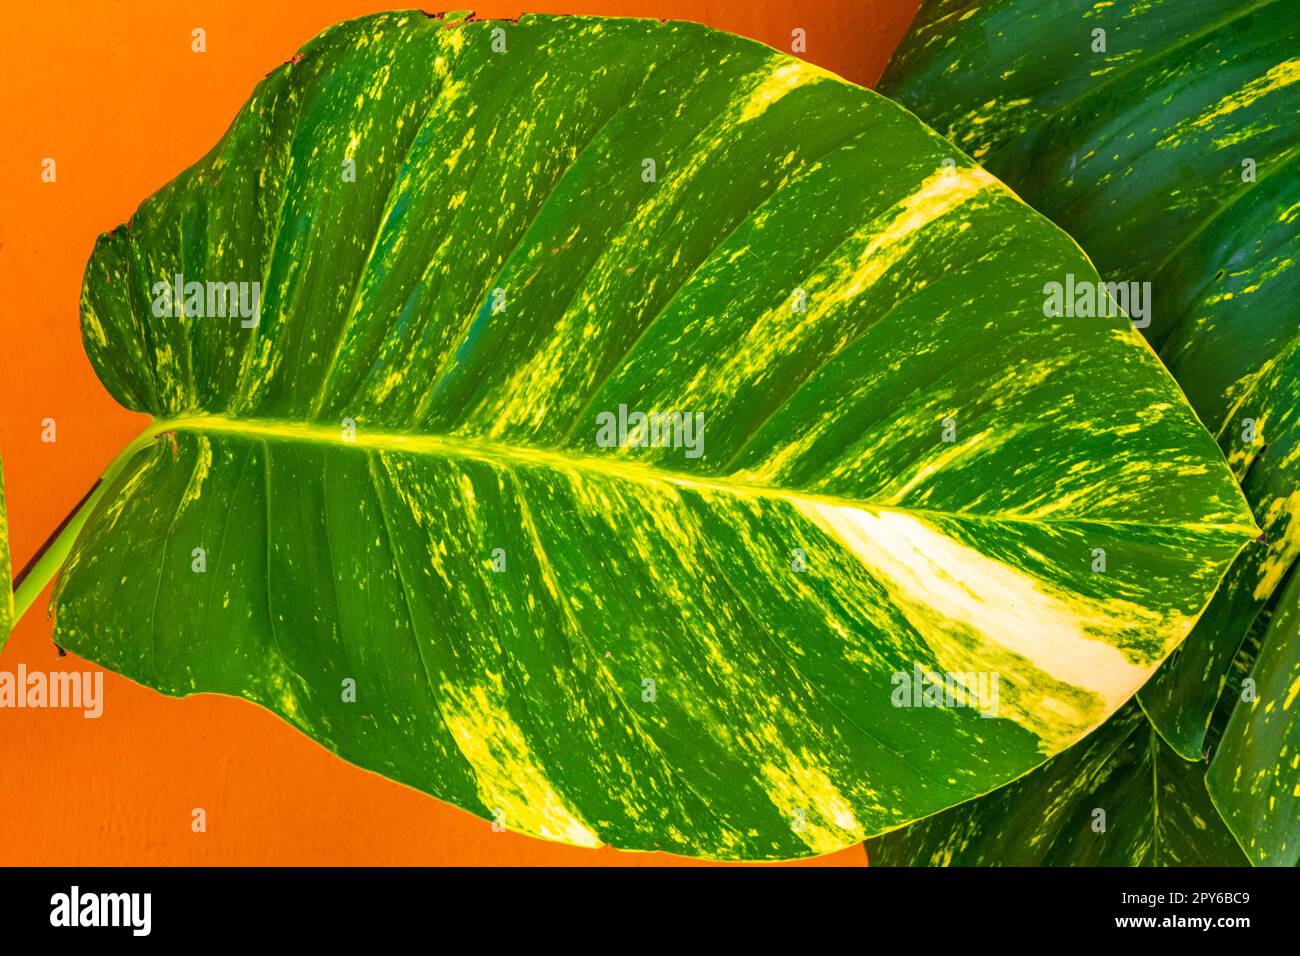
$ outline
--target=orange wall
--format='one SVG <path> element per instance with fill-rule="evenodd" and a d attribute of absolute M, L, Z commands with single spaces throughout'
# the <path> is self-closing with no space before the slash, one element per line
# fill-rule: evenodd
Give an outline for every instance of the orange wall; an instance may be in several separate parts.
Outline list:
<path fill-rule="evenodd" d="M 344 0 L 128 0 L 6 0 L 0 26 L 0 318 L 0 433 L 15 566 L 21 566 L 147 419 L 118 407 L 98 383 L 81 348 L 77 308 L 82 272 L 96 236 L 129 218 L 138 202 L 200 157 L 218 138 L 259 79 L 327 24 L 403 3 Z M 482 820 L 344 763 L 253 704 L 208 695 L 177 702 L 110 674 L 105 677 L 105 714 L 95 721 L 61 710 L 0 710 L 0 865 L 362 864 L 535 865 L 636 865 L 686 862 L 666 855 L 582 850 L 492 830 Z M 858 83 L 873 84 L 914 13 L 918 0 L 581 0 L 460 3 L 485 18 L 534 11 L 694 19 L 787 49 L 792 28 L 807 30 L 807 58 Z M 14 632 L 0 660 L 0 670 L 85 668 L 76 657 L 57 659 L 43 597 Z M 855 847 L 811 862 L 831 865 L 863 865 L 863 851 Z M 208 53 L 191 53 L 189 31 L 199 25 L 207 31 Z M 193 807 L 205 807 L 209 830 L 195 835 L 189 826 Z M 57 420 L 57 443 L 40 442 L 40 421 L 47 416 Z M 57 160 L 57 183 L 40 182 L 40 163 L 47 156 Z"/>

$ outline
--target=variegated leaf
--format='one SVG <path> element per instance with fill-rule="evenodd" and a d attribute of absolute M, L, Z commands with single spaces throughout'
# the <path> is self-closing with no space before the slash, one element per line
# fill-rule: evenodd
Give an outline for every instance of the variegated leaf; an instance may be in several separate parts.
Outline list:
<path fill-rule="evenodd" d="M 770 49 L 688 23 L 541 17 L 461 24 L 396 12 L 332 27 L 266 78 L 217 147 L 96 245 L 83 294 L 84 344 L 101 378 L 120 401 L 158 419 L 108 471 L 55 593 L 59 643 L 169 695 L 213 691 L 255 700 L 347 759 L 525 833 L 572 842 L 730 858 L 781 859 L 832 850 L 964 800 L 1021 774 L 1104 721 L 1187 634 L 1231 560 L 1258 531 L 1220 453 L 1172 380 L 1125 318 L 1044 318 L 1043 276 L 1097 277 L 1075 243 L 906 112 L 882 98 Z M 996 672 L 998 708 L 895 707 L 896 680 L 919 671 L 969 686 Z M 193 282 L 261 282 L 257 321 L 215 316 L 164 291 L 174 275 Z M 674 441 L 624 443 L 601 429 L 622 411 L 683 414 Z"/>
<path fill-rule="evenodd" d="M 1132 702 L 1097 732 L 1019 780 L 995 792 L 867 843 L 867 852 L 871 865 L 998 866 L 1245 866 L 1249 863 L 1216 811 L 1206 791 L 1203 764 L 1184 761 L 1159 736 L 1136 704 Z"/>
<path fill-rule="evenodd" d="M 1150 284 L 1145 332 L 1227 454 L 1266 536 L 1242 554 L 1193 634 L 1141 693 L 1143 705 L 1165 738 L 1188 759 L 1201 759 L 1210 716 L 1244 636 L 1300 554 L 1300 325 L 1295 306 L 1300 288 L 1300 23 L 1294 4 L 1280 0 L 1117 0 L 1111 4 L 1084 0 L 927 0 L 880 87 L 937 128 L 1075 237 L 1109 281 Z M 1275 754 L 1271 766 L 1297 787 L 1300 775 L 1286 754 Z M 1300 844 L 1300 817 L 1289 820 L 1291 852 Z"/>
<path fill-rule="evenodd" d="M 1230 688 L 1237 701 L 1211 761 L 1206 781 L 1211 797 L 1235 833 L 1244 834 L 1243 847 L 1257 864 L 1295 866 L 1300 857 L 1296 842 L 1296 821 L 1300 816 L 1300 726 L 1293 716 L 1300 690 L 1300 574 L 1293 571 L 1269 623 L 1245 686 Z"/>

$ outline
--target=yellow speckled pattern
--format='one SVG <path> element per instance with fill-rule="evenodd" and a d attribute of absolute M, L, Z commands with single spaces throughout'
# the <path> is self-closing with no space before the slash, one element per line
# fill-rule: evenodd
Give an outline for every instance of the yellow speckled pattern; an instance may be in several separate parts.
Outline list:
<path fill-rule="evenodd" d="M 1234 564 L 1196 628 L 1140 694 L 1144 710 L 1167 742 L 1188 761 L 1202 761 L 1212 743 L 1211 714 L 1236 708 L 1234 745 L 1214 757 L 1210 790 L 1252 862 L 1294 865 L 1300 860 L 1300 814 L 1290 802 L 1300 787 L 1300 770 L 1290 757 L 1300 745 L 1300 721 L 1267 717 L 1268 709 L 1239 699 L 1242 665 L 1254 662 L 1253 680 L 1280 693 L 1294 653 L 1295 637 L 1268 632 L 1291 648 L 1266 648 L 1256 659 L 1242 646 L 1253 625 L 1277 614 L 1300 553 L 1300 327 L 1295 304 L 1300 293 L 1300 58 L 1300 18 L 1291 0 L 926 0 L 880 86 L 942 132 L 1075 237 L 1110 282 L 1149 284 L 1143 330 L 1220 444 L 1264 534 Z"/>
<path fill-rule="evenodd" d="M 1106 719 L 1181 641 L 1239 549 L 1258 532 L 1216 444 L 1126 318 L 1046 318 L 1043 282 L 1066 273 L 1097 280 L 1076 244 L 906 112 L 876 95 L 759 45 L 687 23 L 532 16 L 504 25 L 392 12 L 330 28 L 262 83 L 212 154 L 146 201 L 128 224 L 99 239 L 82 295 L 87 353 L 113 395 L 158 419 L 126 452 L 71 554 L 54 599 L 62 644 L 168 694 L 219 692 L 256 700 L 343 757 L 516 830 L 549 839 L 731 859 L 788 859 L 836 849 L 960 802 L 1023 773 Z M 260 321 L 152 314 L 151 283 L 179 273 L 196 281 L 260 281 Z M 1000 708 L 895 705 L 896 676 L 947 672 L 998 677 Z M 601 441 L 599 418 L 629 414 L 688 415 L 698 444 Z M 206 549 L 206 572 L 191 570 L 193 548 Z"/>

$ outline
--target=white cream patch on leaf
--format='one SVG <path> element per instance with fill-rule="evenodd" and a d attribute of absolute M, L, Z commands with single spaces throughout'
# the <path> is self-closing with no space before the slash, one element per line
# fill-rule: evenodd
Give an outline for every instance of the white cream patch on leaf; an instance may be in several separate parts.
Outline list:
<path fill-rule="evenodd" d="M 955 624 L 984 641 L 1010 651 L 1054 679 L 1101 697 L 1108 713 L 1128 699 L 1148 676 L 1149 669 L 1128 659 L 1122 651 L 1101 638 L 1133 628 L 1159 626 L 1161 619 L 1152 613 L 1147 620 L 1127 616 L 1139 610 L 1125 604 L 1126 615 L 1119 619 L 1109 603 L 1063 593 L 1017 568 L 1007 565 L 947 536 L 922 520 L 898 512 L 866 510 L 800 499 L 795 507 L 849 548 L 883 586 L 928 643 L 948 643 L 944 631 Z"/>

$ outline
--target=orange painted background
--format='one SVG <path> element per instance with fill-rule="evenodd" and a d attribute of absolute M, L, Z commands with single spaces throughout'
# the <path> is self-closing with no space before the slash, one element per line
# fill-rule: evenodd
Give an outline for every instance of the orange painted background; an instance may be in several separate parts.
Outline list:
<path fill-rule="evenodd" d="M 326 25 L 375 10 L 412 5 L 358 0 L 116 0 L 6 0 L 0 22 L 0 339 L 0 437 L 15 566 L 22 566 L 147 418 L 118 407 L 98 383 L 80 345 L 78 299 L 84 266 L 97 235 L 127 220 L 140 201 L 199 158 L 215 143 L 259 80 Z M 96 721 L 67 710 L 0 710 L 0 865 L 639 865 L 689 862 L 662 854 L 583 850 L 492 830 L 485 821 L 340 761 L 265 711 L 243 701 L 206 695 L 178 702 L 106 673 L 104 715 Z M 860 84 L 873 84 L 914 14 L 918 0 L 580 0 L 452 3 L 448 7 L 474 8 L 481 19 L 534 11 L 692 19 L 787 49 L 795 27 L 807 31 L 806 58 Z M 91 665 L 56 654 L 44 596 L 17 628 L 0 658 L 0 670 L 83 670 Z M 825 865 L 863 865 L 861 847 L 808 862 Z M 191 29 L 206 29 L 207 53 L 191 52 Z M 192 833 L 191 811 L 205 808 L 208 832 Z M 56 419 L 57 442 L 41 443 L 41 422 Z M 45 156 L 57 161 L 57 182 L 40 181 Z"/>

